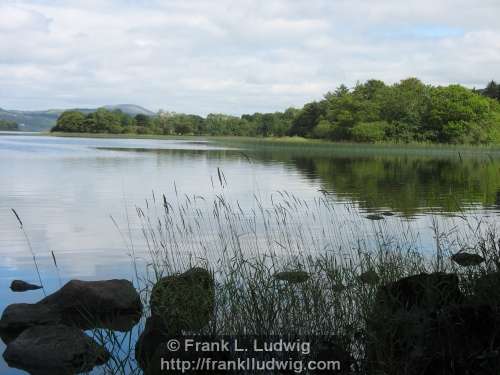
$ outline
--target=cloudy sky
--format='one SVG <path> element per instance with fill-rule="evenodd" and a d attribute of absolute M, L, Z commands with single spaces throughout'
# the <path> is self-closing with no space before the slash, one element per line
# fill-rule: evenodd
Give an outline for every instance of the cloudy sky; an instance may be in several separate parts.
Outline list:
<path fill-rule="evenodd" d="M 124 103 L 135 103 L 151 109 L 206 114 L 210 112 L 241 113 L 281 110 L 290 106 L 301 106 L 307 101 L 318 98 L 341 83 L 350 84 L 372 78 L 395 82 L 410 75 L 435 84 L 460 83 L 469 86 L 484 86 L 489 79 L 500 79 L 500 1 L 496 0 L 233 0 L 0 0 L 0 107 L 11 109 L 65 108 Z"/>

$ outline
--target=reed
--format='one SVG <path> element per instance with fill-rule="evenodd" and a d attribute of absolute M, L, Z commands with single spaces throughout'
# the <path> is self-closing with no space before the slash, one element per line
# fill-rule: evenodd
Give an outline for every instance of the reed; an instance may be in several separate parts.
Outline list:
<path fill-rule="evenodd" d="M 397 218 L 372 222 L 358 215 L 356 208 L 347 203 L 342 207 L 333 204 L 326 193 L 308 201 L 286 192 L 275 192 L 267 202 L 255 197 L 253 205 L 243 208 L 239 202 L 228 201 L 223 193 L 227 183 L 220 169 L 217 177 L 220 189 L 211 197 L 181 196 L 177 190 L 171 201 L 164 196 L 159 201 L 154 197 L 146 201 L 145 207 L 136 207 L 145 246 L 145 262 L 142 266 L 135 264 L 133 269 L 144 269 L 137 279 L 146 306 L 153 286 L 161 277 L 186 271 L 189 267 L 200 266 L 208 269 L 214 274 L 216 302 L 212 322 L 200 333 L 220 335 L 262 334 L 269 335 L 317 335 L 341 337 L 355 357 L 358 373 L 365 373 L 366 357 L 367 318 L 373 313 L 374 303 L 379 286 L 412 275 L 424 272 L 453 272 L 459 276 L 464 293 L 470 294 L 476 280 L 482 275 L 497 271 L 500 263 L 500 254 L 497 223 L 460 214 L 453 225 L 443 225 L 442 218 L 433 220 L 435 247 L 433 252 L 423 251 L 419 233 L 415 231 L 411 223 Z M 450 256 L 464 249 L 480 254 L 488 260 L 484 264 L 470 269 L 460 268 L 450 260 Z M 305 282 L 294 284 L 275 278 L 277 272 L 304 272 L 311 276 Z M 377 275 L 374 281 L 363 279 L 366 274 Z M 130 370 L 118 373 L 136 373 Z M 120 363 L 119 368 L 126 368 Z"/>
<path fill-rule="evenodd" d="M 16 210 L 13 207 L 11 210 L 14 215 L 19 223 L 20 229 L 23 234 L 26 241 L 31 254 L 36 273 L 41 287 L 44 294 L 46 297 L 46 293 L 44 285 L 41 276 L 35 252 L 34 251 L 30 240 L 28 235 L 27 234 L 22 221 Z"/>

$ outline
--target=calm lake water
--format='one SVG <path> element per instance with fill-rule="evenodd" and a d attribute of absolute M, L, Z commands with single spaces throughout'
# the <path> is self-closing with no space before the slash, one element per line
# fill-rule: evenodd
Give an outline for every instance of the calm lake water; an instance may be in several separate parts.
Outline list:
<path fill-rule="evenodd" d="M 178 196 L 203 196 L 211 199 L 220 193 L 219 170 L 228 182 L 223 191 L 226 200 L 240 203 L 243 210 L 255 208 L 255 196 L 267 203 L 279 191 L 286 191 L 306 201 L 326 197 L 343 213 L 333 219 L 341 227 L 349 215 L 359 217 L 359 230 L 368 229 L 376 225 L 383 225 L 397 233 L 404 224 L 419 234 L 423 251 L 432 251 L 434 240 L 429 226 L 433 218 L 441 219 L 452 227 L 456 216 L 485 217 L 493 221 L 498 220 L 500 211 L 500 158 L 490 155 L 471 156 L 454 152 L 388 152 L 384 150 L 342 149 L 316 152 L 301 147 L 285 148 L 254 148 L 247 146 L 230 146 L 204 141 L 58 138 L 41 136 L 0 134 L 0 311 L 13 302 L 33 302 L 44 296 L 41 291 L 16 294 L 9 291 L 10 282 L 15 278 L 37 283 L 30 251 L 11 208 L 18 212 L 39 261 L 42 278 L 49 292 L 56 290 L 61 283 L 73 278 L 86 279 L 132 278 L 133 268 L 122 239 L 110 216 L 123 228 L 130 226 L 139 256 L 145 252 L 145 246 L 140 240 L 140 227 L 135 214 L 135 206 L 145 206 L 145 199 L 164 194 L 171 200 Z M 380 223 L 363 218 L 368 214 L 385 211 L 395 213 Z M 0 374 L 18 374 L 23 373 L 9 368 L 0 360 Z M 59 275 L 53 264 L 51 250 L 57 256 Z M 298 216 L 296 220 L 305 222 L 309 218 Z"/>

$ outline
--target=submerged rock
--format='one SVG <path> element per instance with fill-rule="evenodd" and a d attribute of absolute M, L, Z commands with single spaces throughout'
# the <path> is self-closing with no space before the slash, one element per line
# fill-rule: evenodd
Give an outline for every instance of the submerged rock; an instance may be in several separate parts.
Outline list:
<path fill-rule="evenodd" d="M 78 328 L 61 325 L 31 327 L 26 330 L 7 346 L 3 356 L 9 366 L 27 371 L 34 375 L 66 375 L 90 371 L 97 365 L 103 365 L 109 358 L 109 353 L 92 339 L 86 335 Z"/>
<path fill-rule="evenodd" d="M 468 253 L 464 252 L 460 252 L 451 256 L 451 260 L 458 264 L 458 265 L 466 267 L 472 266 L 476 266 L 484 262 L 485 260 L 483 257 L 477 254 Z"/>
<path fill-rule="evenodd" d="M 278 280 L 288 282 L 292 284 L 303 283 L 310 279 L 310 274 L 304 271 L 284 271 L 282 272 L 276 273 L 273 277 Z"/>
<path fill-rule="evenodd" d="M 206 326 L 212 318 L 215 301 L 215 289 L 213 277 L 210 272 L 202 268 L 192 268 L 182 274 L 163 278 L 156 283 L 152 290 L 150 303 L 152 316 L 160 319 L 170 334 L 176 334 L 182 331 L 194 331 L 199 330 Z"/>
<path fill-rule="evenodd" d="M 382 220 L 386 219 L 384 217 L 384 216 L 377 214 L 370 214 L 366 216 L 367 219 L 375 221 Z"/>
<path fill-rule="evenodd" d="M 14 292 L 23 292 L 27 291 L 34 290 L 42 289 L 42 287 L 38 285 L 31 284 L 21 280 L 13 280 L 11 284 L 10 289 Z"/>

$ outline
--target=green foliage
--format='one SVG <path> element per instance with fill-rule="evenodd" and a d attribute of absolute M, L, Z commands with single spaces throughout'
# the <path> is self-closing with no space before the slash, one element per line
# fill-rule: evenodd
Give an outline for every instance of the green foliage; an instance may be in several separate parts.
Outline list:
<path fill-rule="evenodd" d="M 459 85 L 451 85 L 446 87 L 426 85 L 416 78 L 408 78 L 390 86 L 379 80 L 369 80 L 364 83 L 358 83 L 351 89 L 341 84 L 336 90 L 327 93 L 322 100 L 308 103 L 301 109 L 290 108 L 283 112 L 246 114 L 241 116 L 211 113 L 205 118 L 195 115 L 161 112 L 152 117 L 141 114 L 132 117 L 120 111 L 101 109 L 86 115 L 76 111 L 66 111 L 59 118 L 52 131 L 73 132 L 108 133 L 116 134 L 122 133 L 177 135 L 250 136 L 274 137 L 293 136 L 340 141 L 371 142 L 416 142 L 485 144 L 500 141 L 500 103 L 494 99 L 500 98 L 500 86 L 493 81 L 483 90 L 471 90 Z"/>
<path fill-rule="evenodd" d="M 339 127 L 338 126 L 331 123 L 327 120 L 320 120 L 318 124 L 313 130 L 313 135 L 315 138 L 324 139 L 334 139 Z"/>
<path fill-rule="evenodd" d="M 0 120 L 0 131 L 14 131 L 19 130 L 18 124 L 16 122 L 12 121 Z"/>
<path fill-rule="evenodd" d="M 354 126 L 352 130 L 352 137 L 354 141 L 359 142 L 379 142 L 384 140 L 386 135 L 386 130 L 390 124 L 384 121 L 379 121 L 377 122 L 372 122 L 360 123 Z"/>
<path fill-rule="evenodd" d="M 500 124 L 499 117 L 500 110 L 496 102 L 460 85 L 452 85 L 445 87 L 437 87 L 426 85 L 416 78 L 409 78 L 390 86 L 376 80 L 358 83 L 352 90 L 343 85 L 333 92 L 327 93 L 322 101 L 309 103 L 297 114 L 288 135 L 343 141 L 372 142 L 388 141 L 400 142 L 471 143 L 475 144 L 492 142 L 498 138 Z M 497 90 L 495 85 L 490 91 Z"/>

